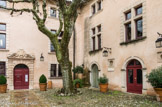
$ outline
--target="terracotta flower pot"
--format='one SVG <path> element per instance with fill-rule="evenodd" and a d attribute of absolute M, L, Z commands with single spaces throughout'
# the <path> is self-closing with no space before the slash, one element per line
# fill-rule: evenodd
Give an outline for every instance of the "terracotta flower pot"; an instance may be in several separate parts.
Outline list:
<path fill-rule="evenodd" d="M 76 88 L 80 88 L 80 84 L 78 83 L 76 83 Z"/>
<path fill-rule="evenodd" d="M 2 84 L 4 85 L 0 85 L 0 93 L 6 93 L 7 88 L 7 84 Z"/>
<path fill-rule="evenodd" d="M 48 89 L 52 89 L 52 81 L 48 81 Z"/>
<path fill-rule="evenodd" d="M 100 92 L 107 92 L 108 90 L 108 83 L 106 84 L 100 84 L 102 83 L 99 84 L 100 88 Z"/>
<path fill-rule="evenodd" d="M 82 73 L 78 73 L 78 77 L 79 79 L 83 79 L 83 74 Z"/>
<path fill-rule="evenodd" d="M 47 83 L 39 83 L 40 89 L 40 91 L 46 91 L 47 89 Z"/>
<path fill-rule="evenodd" d="M 156 92 L 156 96 L 157 100 L 158 101 L 162 102 L 162 88 L 154 88 L 155 92 Z"/>

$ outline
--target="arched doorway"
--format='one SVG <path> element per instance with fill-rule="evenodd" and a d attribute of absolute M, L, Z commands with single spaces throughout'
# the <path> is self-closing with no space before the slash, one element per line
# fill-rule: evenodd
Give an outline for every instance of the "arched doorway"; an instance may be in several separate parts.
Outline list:
<path fill-rule="evenodd" d="M 127 92 L 136 93 L 142 94 L 142 80 L 143 82 L 142 75 L 142 68 L 141 63 L 137 60 L 134 59 L 130 61 L 129 62 L 127 66 L 127 70 L 126 74 L 127 80 Z"/>
<path fill-rule="evenodd" d="M 29 89 L 29 70 L 27 66 L 23 64 L 19 64 L 15 66 L 14 71 L 14 78 L 13 76 L 14 80 L 14 89 Z"/>
<path fill-rule="evenodd" d="M 99 72 L 98 67 L 96 64 L 93 64 L 92 67 L 91 80 L 92 80 L 91 83 L 92 87 L 98 88 L 98 83 L 99 74 L 98 70 Z"/>

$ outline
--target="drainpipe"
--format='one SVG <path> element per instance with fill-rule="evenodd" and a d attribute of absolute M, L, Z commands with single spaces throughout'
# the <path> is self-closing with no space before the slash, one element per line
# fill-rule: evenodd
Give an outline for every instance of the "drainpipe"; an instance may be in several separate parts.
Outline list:
<path fill-rule="evenodd" d="M 76 32 L 75 23 L 74 25 L 74 29 L 73 42 L 73 70 L 75 67 L 75 56 L 76 52 L 75 54 L 76 46 Z M 74 75 L 73 76 L 75 80 L 75 73 L 73 73 Z"/>

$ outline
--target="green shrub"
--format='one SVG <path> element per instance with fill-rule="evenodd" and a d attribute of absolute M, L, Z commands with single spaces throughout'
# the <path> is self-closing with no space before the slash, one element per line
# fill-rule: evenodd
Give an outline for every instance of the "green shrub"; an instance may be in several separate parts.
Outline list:
<path fill-rule="evenodd" d="M 108 83 L 108 79 L 104 73 L 103 77 L 100 77 L 98 80 L 99 84 L 102 83 L 100 84 L 104 84 Z"/>
<path fill-rule="evenodd" d="M 39 79 L 39 83 L 47 83 L 47 80 L 45 75 L 43 73 Z"/>
<path fill-rule="evenodd" d="M 83 67 L 81 66 L 76 66 L 72 71 L 75 73 L 83 73 L 84 71 Z"/>
<path fill-rule="evenodd" d="M 150 82 L 151 84 L 154 88 L 162 88 L 162 66 L 160 67 L 156 68 L 158 69 L 153 69 L 151 73 L 147 75 L 146 76 L 148 80 L 149 84 Z"/>
<path fill-rule="evenodd" d="M 0 85 L 6 84 L 7 82 L 7 80 L 5 76 L 1 75 L 0 78 Z"/>
<path fill-rule="evenodd" d="M 75 87 L 78 82 L 80 84 L 80 88 L 84 87 L 83 86 L 83 81 L 80 79 L 75 79 L 74 81 L 73 79 L 73 84 Z"/>

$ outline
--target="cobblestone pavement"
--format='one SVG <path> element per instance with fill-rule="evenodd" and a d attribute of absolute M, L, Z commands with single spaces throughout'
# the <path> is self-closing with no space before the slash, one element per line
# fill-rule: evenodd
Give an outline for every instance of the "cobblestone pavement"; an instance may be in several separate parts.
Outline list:
<path fill-rule="evenodd" d="M 6 93 L 0 93 L 0 107 L 49 107 L 48 105 L 44 103 L 44 101 L 36 96 L 32 90 L 28 91 L 30 90 L 22 90 L 20 91 L 10 91 Z"/>

